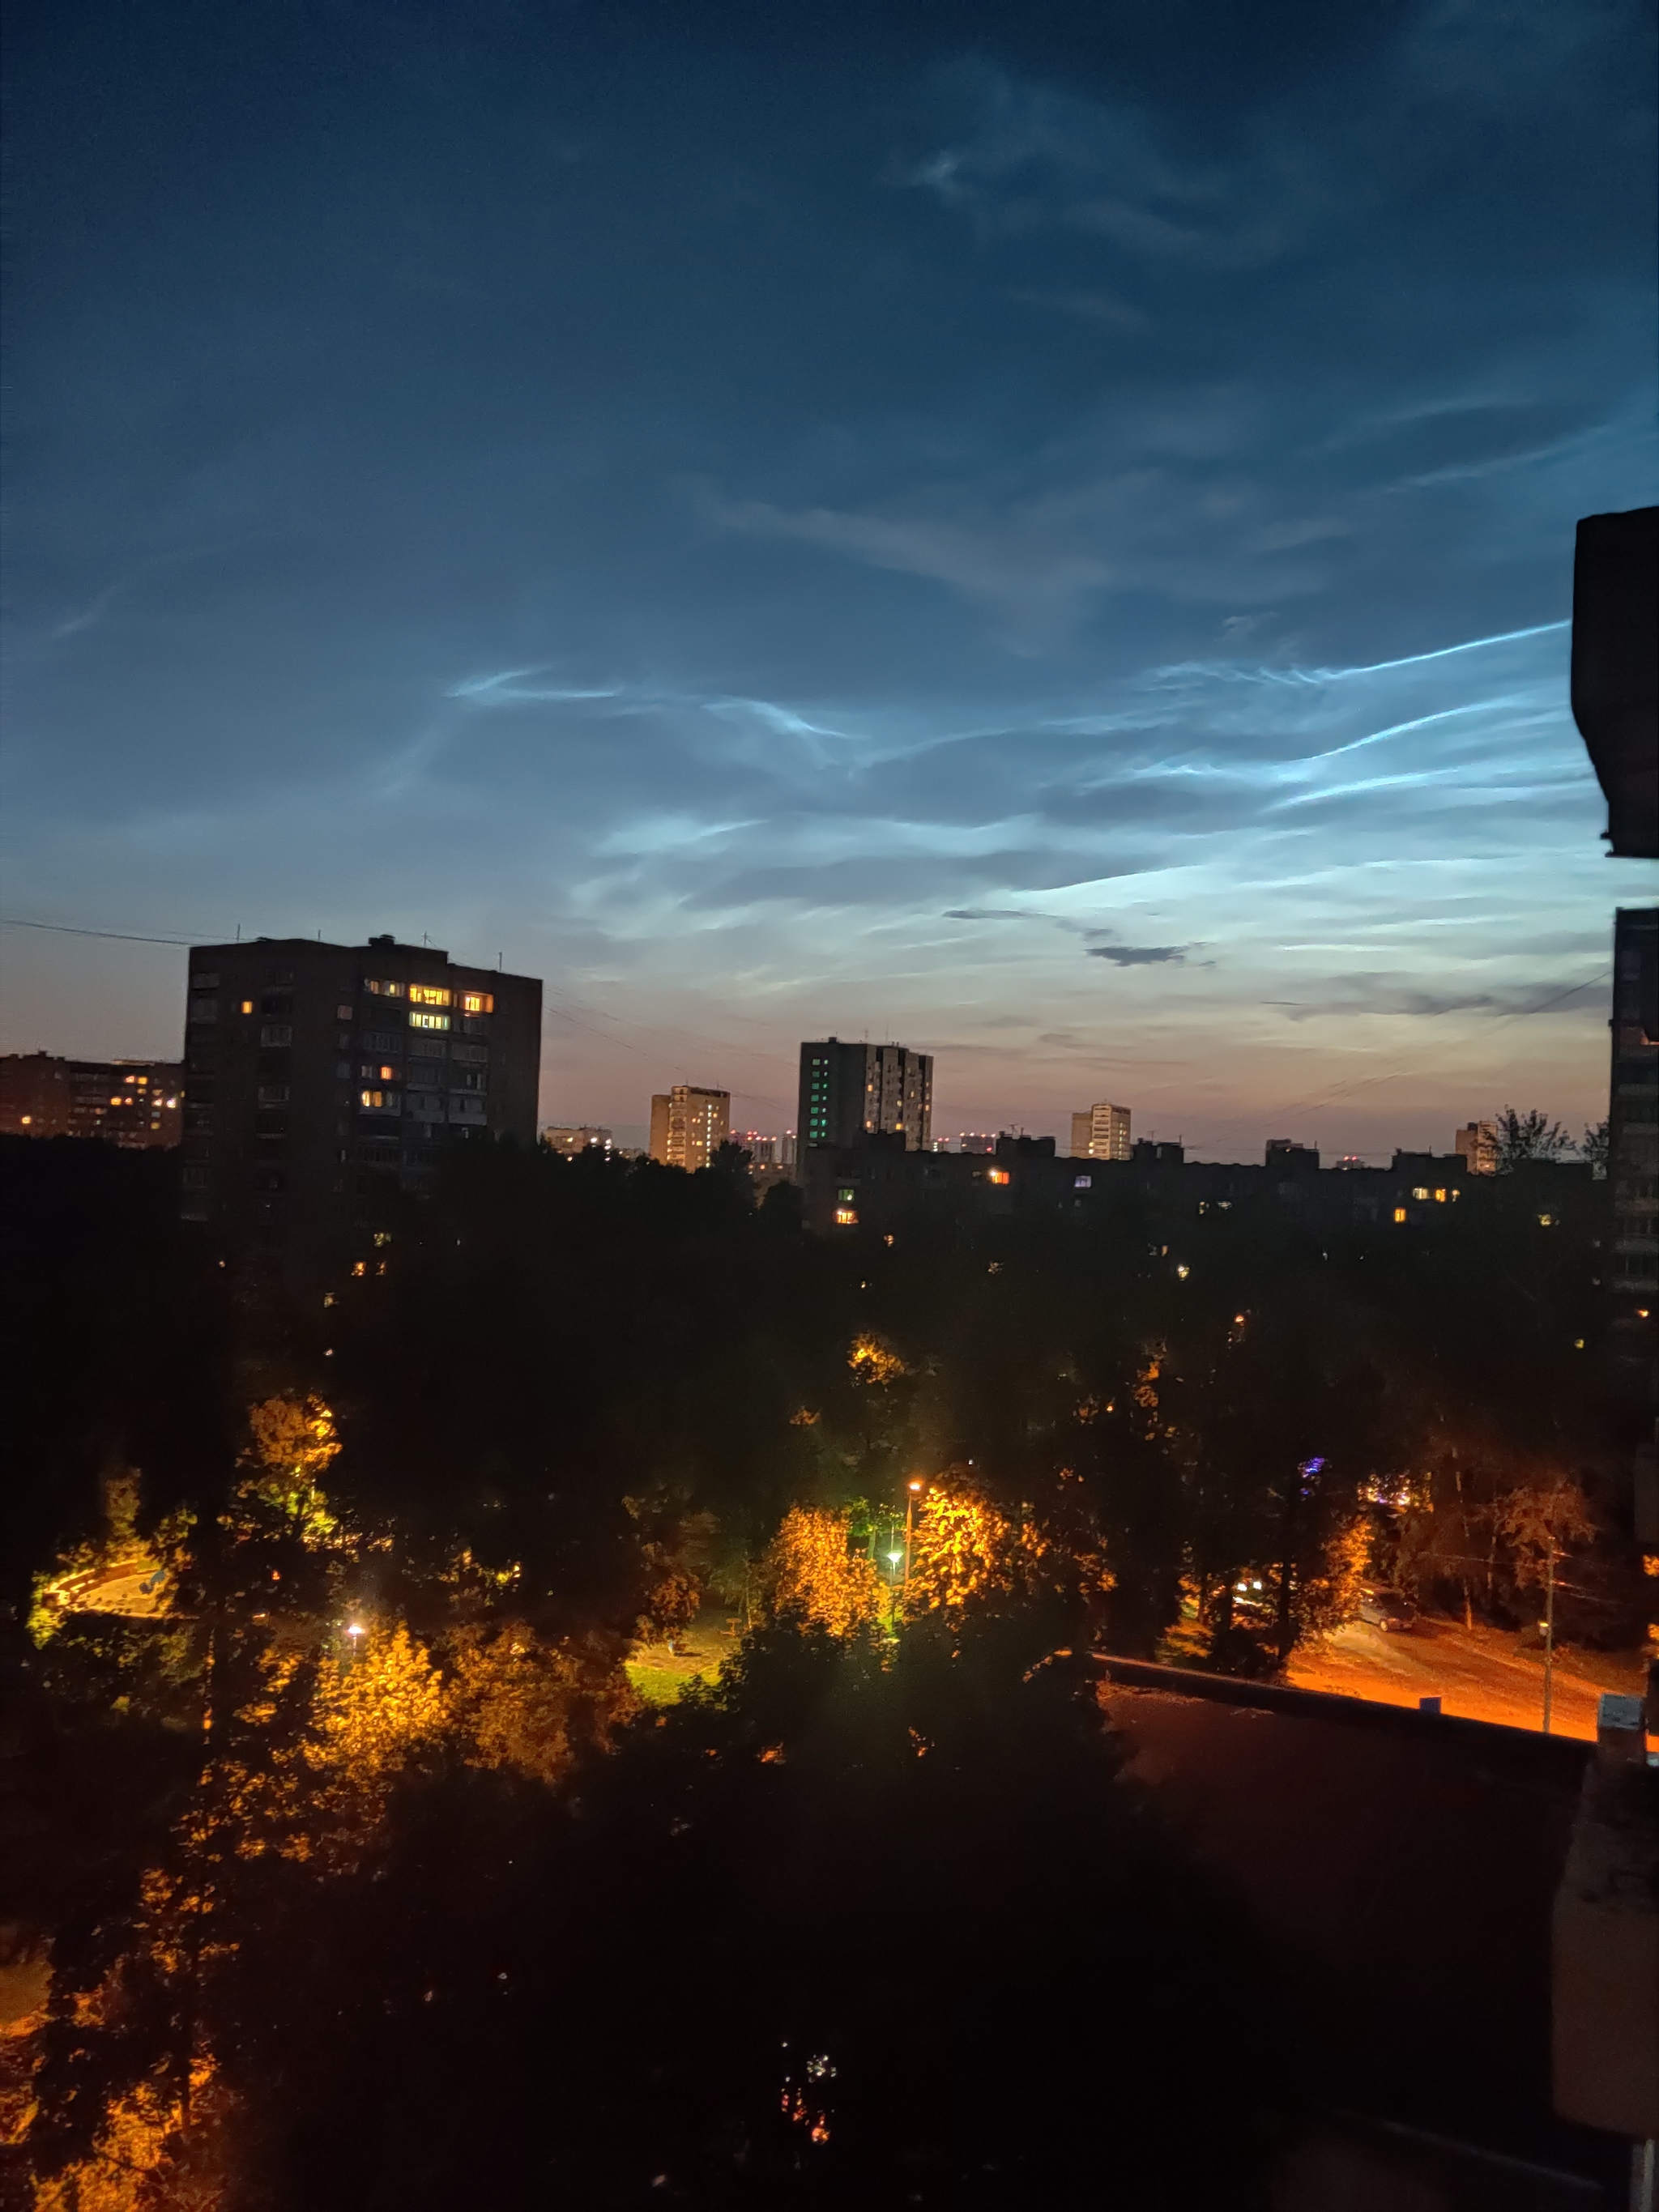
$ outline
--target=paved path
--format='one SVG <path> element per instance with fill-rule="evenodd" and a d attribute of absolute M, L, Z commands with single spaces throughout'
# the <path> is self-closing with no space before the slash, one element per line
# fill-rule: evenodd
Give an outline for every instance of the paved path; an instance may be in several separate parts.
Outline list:
<path fill-rule="evenodd" d="M 1540 1652 L 1519 1650 L 1514 1633 L 1480 1626 L 1468 1630 L 1449 1620 L 1421 1620 L 1409 1632 L 1391 1634 L 1358 1621 L 1338 1631 L 1322 1650 L 1296 1653 L 1287 1672 L 1292 1685 L 1385 1702 L 1415 1705 L 1421 1696 L 1439 1692 L 1445 1713 L 1538 1730 L 1541 1726 L 1542 1664 Z M 1641 1693 L 1646 1663 L 1638 1654 L 1586 1653 L 1573 1650 L 1556 1656 L 1552 1732 L 1593 1740 L 1597 1698 L 1602 1689 Z"/>

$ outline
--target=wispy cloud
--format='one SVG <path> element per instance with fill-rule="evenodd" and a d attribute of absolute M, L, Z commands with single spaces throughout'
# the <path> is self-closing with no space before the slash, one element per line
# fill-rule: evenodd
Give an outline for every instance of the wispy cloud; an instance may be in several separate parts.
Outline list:
<path fill-rule="evenodd" d="M 1161 964 L 1184 964 L 1187 947 L 1169 945 L 1099 945 L 1088 947 L 1089 957 L 1105 960 L 1121 968 Z"/>

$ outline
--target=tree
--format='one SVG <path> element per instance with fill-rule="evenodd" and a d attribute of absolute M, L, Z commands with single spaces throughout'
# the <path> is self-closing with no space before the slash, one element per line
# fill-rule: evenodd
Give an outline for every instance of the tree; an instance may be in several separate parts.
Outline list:
<path fill-rule="evenodd" d="M 1577 1150 L 1580 1157 L 1589 1164 L 1594 1180 L 1605 1180 L 1608 1173 L 1609 1158 L 1609 1121 L 1606 1116 L 1600 1122 L 1586 1126 Z"/>
<path fill-rule="evenodd" d="M 796 1506 L 787 1514 L 769 1553 L 765 1566 L 775 1613 L 796 1612 L 801 1619 L 836 1637 L 846 1637 L 874 1626 L 883 1611 L 883 1587 L 878 1569 L 866 1554 L 851 1547 L 851 1513 Z"/>
<path fill-rule="evenodd" d="M 1537 1162 L 1553 1162 L 1572 1158 L 1576 1149 L 1565 1127 L 1536 1108 L 1522 1113 L 1506 1104 L 1494 1120 L 1498 1173 L 1509 1173 L 1523 1165 Z"/>

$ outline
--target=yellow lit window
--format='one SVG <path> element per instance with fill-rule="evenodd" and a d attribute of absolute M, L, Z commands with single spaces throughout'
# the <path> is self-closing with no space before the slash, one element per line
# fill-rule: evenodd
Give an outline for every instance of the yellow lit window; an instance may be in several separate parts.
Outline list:
<path fill-rule="evenodd" d="M 1447 1196 L 1447 1191 L 1443 1188 L 1436 1188 L 1433 1193 L 1434 1201 L 1439 1203 L 1445 1203 Z"/>
<path fill-rule="evenodd" d="M 240 1002 L 240 1011 L 243 1015 L 252 1015 L 254 1010 L 254 1002 L 251 1000 L 245 1000 Z"/>
<path fill-rule="evenodd" d="M 448 1006 L 452 1001 L 452 994 L 448 989 L 423 984 L 411 984 L 409 988 L 408 996 L 411 1004 L 436 1006 Z"/>
<path fill-rule="evenodd" d="M 994 1168 L 988 1170 L 988 1181 L 995 1185 L 1007 1185 L 1011 1181 L 1009 1170 Z"/>
<path fill-rule="evenodd" d="M 1429 1189 L 1424 1187 L 1415 1187 L 1411 1194 L 1413 1200 L 1420 1202 L 1428 1200 L 1431 1194 Z"/>
<path fill-rule="evenodd" d="M 856 1225 L 858 1217 L 855 1210 L 852 1207 L 842 1206 L 836 1210 L 835 1219 L 837 1225 Z"/>
<path fill-rule="evenodd" d="M 1393 1212 L 1393 1219 L 1397 1224 L 1404 1224 L 1408 1218 L 1407 1209 L 1403 1206 L 1396 1206 Z"/>
<path fill-rule="evenodd" d="M 1547 1226 L 1554 1225 L 1555 1218 L 1553 1214 L 1546 1212 L 1539 1214 L 1538 1218 L 1540 1225 Z"/>
<path fill-rule="evenodd" d="M 489 1014 L 493 1012 L 493 994 L 483 993 L 466 993 L 462 995 L 461 1004 L 464 1011 L 470 1014 Z"/>
<path fill-rule="evenodd" d="M 451 1025 L 451 1017 L 447 1013 L 439 1013 L 420 1011 L 411 1011 L 409 1018 L 410 1026 L 413 1029 L 430 1030 L 447 1030 Z"/>
<path fill-rule="evenodd" d="M 363 1108 L 380 1109 L 385 1104 L 385 1095 L 382 1091 L 364 1089 L 360 1094 L 360 1103 Z"/>

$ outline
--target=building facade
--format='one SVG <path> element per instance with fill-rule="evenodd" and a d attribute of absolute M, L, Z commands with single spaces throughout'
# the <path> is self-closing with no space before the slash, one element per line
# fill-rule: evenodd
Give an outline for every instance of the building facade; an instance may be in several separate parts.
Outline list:
<path fill-rule="evenodd" d="M 543 1127 L 540 1133 L 542 1142 L 564 1158 L 570 1158 L 589 1149 L 598 1149 L 608 1153 L 614 1149 L 611 1129 L 593 1125 L 550 1125 Z"/>
<path fill-rule="evenodd" d="M 834 1038 L 801 1044 L 797 1126 L 801 1155 L 812 1146 L 854 1145 L 875 1134 L 898 1138 L 906 1151 L 927 1151 L 931 1146 L 933 1058 L 897 1044 L 848 1044 Z"/>
<path fill-rule="evenodd" d="M 724 1091 L 678 1084 L 667 1093 L 653 1097 L 649 1152 L 652 1158 L 692 1172 L 709 1166 L 719 1147 L 728 1140 L 730 1130 L 730 1094 Z"/>
<path fill-rule="evenodd" d="M 1455 1134 L 1454 1147 L 1455 1154 L 1464 1159 L 1468 1173 L 1472 1175 L 1497 1173 L 1498 1165 L 1499 1152 L 1496 1127 L 1490 1121 L 1477 1121 L 1463 1126 Z"/>
<path fill-rule="evenodd" d="M 1071 1157 L 1126 1161 L 1131 1156 L 1131 1113 L 1128 1108 L 1102 1102 L 1071 1116 Z"/>
<path fill-rule="evenodd" d="M 179 1063 L 144 1060 L 94 1061 L 67 1059 L 43 1054 L 0 1055 L 0 1133 L 32 1137 L 64 1136 L 95 1139 L 126 1148 L 169 1148 L 180 1142 L 184 1067 Z"/>
<path fill-rule="evenodd" d="M 1607 1159 L 1614 1218 L 1613 1261 L 1611 1281 L 1613 1292 L 1637 1298 L 1651 1312 L 1659 1304 L 1659 908 L 1616 909 Z"/>
<path fill-rule="evenodd" d="M 191 948 L 187 1011 L 182 1212 L 238 1246 L 301 1273 L 335 1263 L 362 1243 L 398 1192 L 422 1188 L 450 1146 L 507 1137 L 529 1146 L 535 1139 L 541 1027 L 540 981 L 456 964 L 441 949 L 402 945 L 387 935 L 356 947 L 289 938 Z"/>

